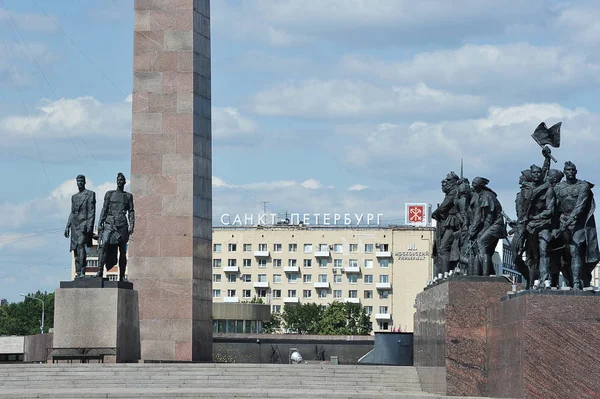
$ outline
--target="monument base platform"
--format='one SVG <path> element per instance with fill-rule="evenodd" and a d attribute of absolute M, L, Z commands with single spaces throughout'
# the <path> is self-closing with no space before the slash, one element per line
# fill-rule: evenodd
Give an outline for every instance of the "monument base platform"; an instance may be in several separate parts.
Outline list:
<path fill-rule="evenodd" d="M 512 284 L 506 277 L 453 276 L 417 295 L 416 302 L 416 312 L 414 318 L 414 364 L 417 368 L 423 389 L 429 392 L 446 395 L 465 396 L 486 396 L 486 371 L 485 367 L 486 341 L 486 323 L 487 307 L 491 304 L 497 302 L 511 290 Z"/>
<path fill-rule="evenodd" d="M 137 291 L 130 288 L 110 288 L 104 285 L 104 288 L 59 288 L 55 292 L 54 335 L 53 348 L 61 348 L 65 353 L 70 348 L 93 348 L 114 349 L 113 362 L 137 362 L 140 358 L 139 306 Z M 102 281 L 102 279 L 88 279 L 99 280 L 102 284 L 119 282 Z M 73 283 L 81 281 L 76 279 Z"/>
<path fill-rule="evenodd" d="M 133 283 L 125 281 L 111 281 L 106 278 L 94 277 L 87 277 L 83 278 L 78 278 L 72 281 L 60 281 L 60 288 L 115 288 L 126 289 L 133 290 Z"/>
<path fill-rule="evenodd" d="M 492 397 L 562 399 L 585 399 L 600 398 L 600 315 L 600 293 L 593 292 L 546 290 L 520 292 L 492 305 L 488 311 L 488 347 L 487 352 L 488 366 L 488 395 Z"/>

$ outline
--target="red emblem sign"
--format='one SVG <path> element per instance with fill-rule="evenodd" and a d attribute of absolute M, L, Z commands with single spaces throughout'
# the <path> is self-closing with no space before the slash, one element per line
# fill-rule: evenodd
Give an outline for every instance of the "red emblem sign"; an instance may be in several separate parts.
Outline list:
<path fill-rule="evenodd" d="M 408 211 L 409 221 L 412 223 L 422 223 L 424 220 L 424 215 L 425 209 L 424 205 L 409 205 L 408 207 Z"/>

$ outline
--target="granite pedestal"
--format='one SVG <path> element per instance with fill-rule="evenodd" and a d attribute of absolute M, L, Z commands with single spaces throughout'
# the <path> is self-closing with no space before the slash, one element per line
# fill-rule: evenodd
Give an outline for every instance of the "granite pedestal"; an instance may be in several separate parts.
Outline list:
<path fill-rule="evenodd" d="M 494 397 L 560 399 L 600 399 L 600 293 L 589 292 L 541 290 L 520 292 L 492 305 L 488 311 L 487 347 L 488 369 L 488 395 Z"/>
<path fill-rule="evenodd" d="M 101 288 L 59 288 L 55 292 L 54 331 L 53 348 L 116 348 L 114 362 L 137 362 L 140 358 L 139 306 L 137 291 L 130 288 L 116 288 L 105 287 Z M 101 284 L 103 279 L 97 279 L 96 284 Z M 61 283 L 61 287 L 70 285 Z"/>
<path fill-rule="evenodd" d="M 453 276 L 417 295 L 416 302 L 416 312 L 414 318 L 414 364 L 417 368 L 423 389 L 433 393 L 460 396 L 485 396 L 486 384 L 485 356 L 486 352 L 486 314 L 488 306 L 499 301 L 512 287 L 512 283 L 504 277 Z"/>

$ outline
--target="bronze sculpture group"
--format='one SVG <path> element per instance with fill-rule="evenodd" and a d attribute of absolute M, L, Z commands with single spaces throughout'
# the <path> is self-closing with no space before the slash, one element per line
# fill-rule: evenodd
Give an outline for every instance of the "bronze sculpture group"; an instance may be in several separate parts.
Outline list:
<path fill-rule="evenodd" d="M 595 205 L 592 192 L 593 184 L 577 178 L 577 168 L 571 161 L 565 162 L 563 171 L 550 168 L 551 160 L 555 161 L 548 146 L 560 147 L 560 123 L 548 128 L 541 122 L 532 136 L 542 149 L 545 160 L 543 166 L 532 165 L 522 172 L 519 180 L 520 188 L 515 201 L 517 220 L 512 220 L 504 213 L 495 193 L 487 187 L 489 180 L 477 176 L 470 187 L 468 180 L 452 172 L 441 182 L 445 198 L 431 216 L 437 221 L 434 248 L 434 265 L 436 275 L 460 271 L 468 275 L 487 276 L 497 274 L 491 259 L 499 240 L 509 237 L 513 264 L 523 277 L 523 283 L 526 289 L 559 287 L 560 281 L 566 286 L 579 290 L 590 286 L 593 271 L 600 259 L 596 226 L 594 216 Z M 506 224 L 511 228 L 507 233 Z"/>
<path fill-rule="evenodd" d="M 135 218 L 133 196 L 124 190 L 126 180 L 124 174 L 118 173 L 116 182 L 118 189 L 108 191 L 105 196 L 98 225 L 98 233 L 94 235 L 94 225 L 96 213 L 96 203 L 95 192 L 85 189 L 86 180 L 84 175 L 79 175 L 76 179 L 79 192 L 73 195 L 71 201 L 71 209 L 64 236 L 71 239 L 70 250 L 74 253 L 76 273 L 76 278 L 84 278 L 86 273 L 87 254 L 86 247 L 91 247 L 93 238 L 98 240 L 98 269 L 95 277 L 103 277 L 104 267 L 107 271 L 119 263 L 119 280 L 124 282 L 127 262 L 126 254 L 128 241 L 134 230 Z"/>

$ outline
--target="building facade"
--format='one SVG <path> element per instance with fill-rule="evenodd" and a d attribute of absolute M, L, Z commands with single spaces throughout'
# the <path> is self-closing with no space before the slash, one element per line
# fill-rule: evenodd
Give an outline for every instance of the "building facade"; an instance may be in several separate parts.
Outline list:
<path fill-rule="evenodd" d="M 306 303 L 316 303 L 325 306 L 334 301 L 344 301 L 361 303 L 370 315 L 374 331 L 398 330 L 412 332 L 415 297 L 432 277 L 432 260 L 433 228 L 408 226 L 384 228 L 378 227 L 319 227 L 295 225 L 283 225 L 263 227 L 213 227 L 213 303 L 251 301 L 255 296 L 270 305 L 272 312 L 281 312 L 285 304 Z"/>

